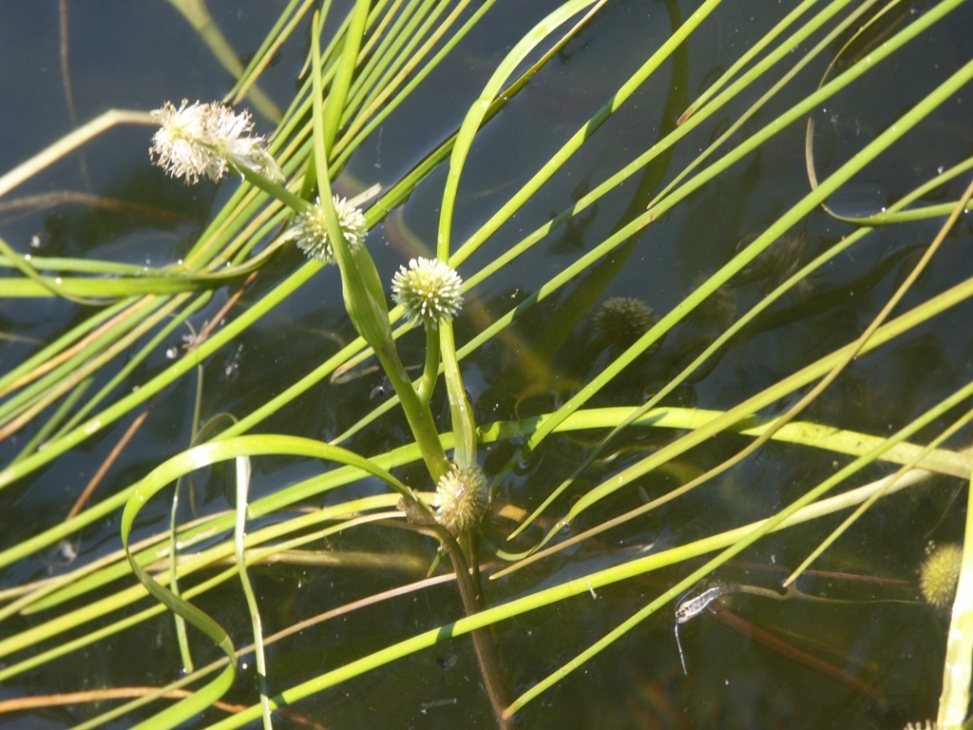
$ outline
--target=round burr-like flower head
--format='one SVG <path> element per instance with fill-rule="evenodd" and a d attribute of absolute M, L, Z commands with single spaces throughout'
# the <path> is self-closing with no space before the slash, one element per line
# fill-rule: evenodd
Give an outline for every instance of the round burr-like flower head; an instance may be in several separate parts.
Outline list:
<path fill-rule="evenodd" d="M 184 100 L 178 109 L 169 101 L 151 114 L 161 127 L 153 137 L 150 155 L 154 163 L 164 168 L 171 176 L 183 178 L 191 184 L 204 177 L 217 182 L 232 166 L 245 167 L 276 182 L 283 181 L 283 176 L 275 160 L 263 147 L 264 138 L 251 136 L 253 125 L 250 114 L 246 111 L 238 113 L 218 102 L 190 104 Z"/>
<path fill-rule="evenodd" d="M 422 321 L 428 327 L 435 329 L 441 319 L 451 321 L 462 305 L 461 285 L 462 280 L 454 269 L 440 260 L 421 258 L 410 259 L 408 268 L 402 265 L 392 280 L 392 292 L 394 301 L 402 306 L 407 317 L 414 321 Z"/>
<path fill-rule="evenodd" d="M 653 326 L 658 320 L 650 307 L 640 299 L 628 297 L 612 297 L 604 302 L 595 317 L 594 322 L 599 339 L 608 344 L 623 349 L 627 348 L 633 344 Z"/>
<path fill-rule="evenodd" d="M 435 516 L 437 522 L 454 534 L 464 533 L 476 527 L 482 519 L 489 506 L 489 492 L 486 479 L 481 470 L 475 466 L 463 469 L 454 464 L 449 473 L 441 477 L 437 485 L 436 495 L 432 505 L 437 508 Z"/>
<path fill-rule="evenodd" d="M 293 231 L 299 248 L 310 257 L 327 264 L 335 262 L 335 255 L 332 243 L 329 239 L 324 212 L 318 198 L 313 206 L 297 217 Z M 367 230 L 366 222 L 362 211 L 352 205 L 345 199 L 335 195 L 333 199 L 344 238 L 351 249 L 355 249 L 363 244 Z"/>
<path fill-rule="evenodd" d="M 930 604 L 941 610 L 949 607 L 953 602 L 961 568 L 963 551 L 961 546 L 956 544 L 946 544 L 932 550 L 923 564 L 920 573 L 920 590 L 925 600 Z"/>

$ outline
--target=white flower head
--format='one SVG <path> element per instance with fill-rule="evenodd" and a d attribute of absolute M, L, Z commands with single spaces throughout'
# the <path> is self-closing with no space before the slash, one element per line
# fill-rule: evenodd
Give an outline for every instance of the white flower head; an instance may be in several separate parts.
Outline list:
<path fill-rule="evenodd" d="M 410 260 L 408 269 L 402 265 L 392 280 L 392 292 L 394 301 L 402 306 L 407 317 L 414 321 L 422 321 L 429 327 L 436 328 L 440 319 L 451 321 L 462 305 L 461 285 L 462 280 L 454 269 L 442 261 L 420 257 Z"/>
<path fill-rule="evenodd" d="M 490 500 L 487 481 L 482 471 L 476 466 L 464 469 L 454 464 L 449 472 L 441 478 L 437 484 L 436 495 L 432 503 L 436 509 L 435 520 L 454 534 L 466 532 L 476 527 L 482 519 L 488 508 Z"/>
<path fill-rule="evenodd" d="M 231 109 L 218 102 L 189 104 L 185 99 L 178 109 L 169 101 L 151 114 L 161 127 L 153 137 L 150 155 L 154 163 L 165 168 L 171 176 L 185 178 L 188 183 L 196 183 L 202 176 L 217 182 L 233 165 L 247 168 L 276 182 L 281 182 L 284 178 L 274 158 L 264 149 L 262 137 L 251 136 L 253 125 L 249 112 L 234 113 Z"/>
<path fill-rule="evenodd" d="M 303 213 L 299 214 L 292 230 L 298 246 L 308 256 L 326 264 L 335 262 L 335 253 L 328 235 L 324 211 L 318 198 L 312 206 Z M 350 248 L 354 250 L 363 244 L 368 229 L 363 213 L 350 202 L 335 195 L 333 199 L 343 235 Z"/>

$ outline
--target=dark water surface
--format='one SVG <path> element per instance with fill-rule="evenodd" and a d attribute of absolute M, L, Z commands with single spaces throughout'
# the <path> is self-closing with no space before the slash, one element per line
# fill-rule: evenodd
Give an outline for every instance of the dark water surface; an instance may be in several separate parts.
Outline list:
<path fill-rule="evenodd" d="M 965 517 L 959 479 L 937 477 L 879 505 L 830 549 L 799 584 L 801 591 L 847 602 L 778 601 L 742 592 L 723 599 L 724 616 L 706 613 L 681 626 L 688 677 L 680 666 L 669 605 L 526 707 L 519 728 L 895 728 L 936 714 L 947 619 L 917 600 L 917 574 L 928 544 L 960 541 Z M 803 124 L 795 124 L 716 179 L 463 362 L 464 379 L 481 424 L 550 412 L 602 371 L 618 344 L 597 327 L 598 305 L 611 297 L 636 297 L 664 315 L 807 192 Z M 463 242 L 582 125 L 697 6 L 694 1 L 614 0 L 477 136 L 460 188 L 452 240 Z M 149 205 L 178 214 L 167 222 L 67 205 L 26 215 L 0 211 L 0 235 L 20 253 L 99 258 L 158 266 L 180 259 L 237 184 L 187 186 L 149 166 L 147 127 L 113 129 L 0 200 L 72 189 Z M 666 405 L 726 409 L 855 338 L 886 302 L 941 224 L 933 220 L 876 231 L 789 293 L 730 343 L 713 366 L 676 390 Z M 677 115 L 783 15 L 786 3 L 728 1 L 461 270 L 473 272 L 600 183 L 673 127 Z M 79 123 L 111 107 L 150 110 L 167 101 L 220 99 L 233 82 L 180 15 L 163 0 L 69 0 L 70 76 Z M 851 460 L 825 451 L 775 442 L 697 491 L 637 520 L 484 588 L 488 605 L 770 515 Z M 444 64 L 354 155 L 336 186 L 350 194 L 376 182 L 392 185 L 455 129 L 508 48 L 558 2 L 502 0 Z M 966 382 L 973 368 L 968 302 L 855 362 L 801 418 L 885 437 Z M 353 339 L 335 267 L 330 267 L 204 363 L 203 418 L 250 413 Z M 294 705 L 293 712 L 326 728 L 495 728 L 472 643 L 464 636 L 389 665 Z M 815 113 L 818 175 L 828 175 L 973 55 L 973 7 L 968 4 Z M 461 344 L 614 231 L 754 102 L 749 94 L 718 113 L 640 180 L 638 175 L 471 293 L 455 332 Z M 0 2 L 0 173 L 72 130 L 61 70 L 58 2 Z M 716 305 L 676 327 L 650 356 L 640 358 L 589 405 L 632 407 L 656 392 L 724 328 L 794 270 L 853 229 L 818 210 L 723 290 Z M 647 604 L 696 566 L 696 562 L 634 578 L 503 622 L 493 630 L 516 697 Z M 275 692 L 463 615 L 456 587 L 447 583 L 304 631 L 269 648 L 271 690 Z M 181 667 L 172 621 L 165 616 L 0 685 L 0 699 L 113 686 L 160 685 L 176 678 Z M 848 215 L 877 211 L 973 151 L 973 101 L 968 87 L 848 185 L 832 206 Z M 0 493 L 0 549 L 8 547 L 59 521 L 131 422 L 125 418 L 44 469 Z M 423 577 L 398 571 L 275 566 L 252 570 L 267 634 L 344 603 Z M 150 419 L 101 483 L 96 501 L 129 485 L 190 444 L 196 376 L 183 379 L 156 397 Z M 261 424 L 258 431 L 332 440 L 382 400 L 380 371 L 343 382 L 319 384 Z M 447 166 L 442 164 L 367 240 L 383 279 L 434 242 Z M 711 440 L 600 503 L 571 527 L 576 532 L 656 497 L 726 458 L 749 442 L 729 435 Z M 85 310 L 64 301 L 0 299 L 0 328 L 20 339 L 0 342 L 0 366 L 5 372 L 84 318 Z M 531 510 L 579 463 L 601 434 L 579 432 L 553 437 L 500 486 L 495 498 Z M 720 573 L 726 581 L 772 587 L 839 523 L 840 515 L 769 537 Z M 284 5 L 280 0 L 210 2 L 215 21 L 241 56 L 255 51 Z M 964 218 L 896 314 L 966 279 L 973 266 L 970 223 Z M 557 506 L 557 516 L 588 488 L 677 438 L 678 432 L 644 429 L 625 434 Z M 387 528 L 365 527 L 335 537 L 329 548 L 434 558 L 432 542 Z M 307 48 L 306 22 L 259 84 L 283 109 L 290 102 Z M 252 500 L 321 472 L 321 463 L 285 458 L 255 460 Z M 246 606 L 234 584 L 198 601 L 241 645 L 250 641 Z M 404 418 L 394 412 L 344 444 L 362 455 L 381 453 L 411 440 Z M 67 727 L 109 709 L 103 703 L 0 716 L 1 727 Z M 743 130 L 750 133 L 815 88 L 833 51 L 815 62 Z M 44 551 L 0 571 L 0 589 L 64 571 L 64 554 Z M 195 479 L 197 509 L 204 515 L 233 504 L 230 470 L 213 469 Z M 115 517 L 85 529 L 68 547 L 84 562 L 119 548 Z M 286 251 L 271 262 L 240 305 L 255 301 L 299 266 L 298 254 Z M 164 371 L 184 329 L 127 379 L 124 392 Z M 139 537 L 165 528 L 170 508 L 160 497 L 142 511 Z M 226 701 L 248 706 L 256 701 L 252 655 Z M 424 341 L 413 332 L 399 346 L 407 367 L 422 363 Z M 40 424 L 0 444 L 0 464 L 10 463 Z M 503 444 L 481 450 L 487 471 L 499 469 L 511 451 Z M 32 615 L 0 623 L 0 639 L 44 620 Z M 501 546 L 511 524 L 497 519 L 486 526 L 486 541 Z M 956 201 L 967 181 L 960 178 L 927 202 Z M 227 301 L 228 290 L 192 319 L 198 327 Z M 199 640 L 197 665 L 218 657 L 218 650 Z M 445 393 L 438 392 L 432 412 L 449 422 Z M 866 469 L 859 484 L 892 472 L 886 465 Z M 191 726 L 204 726 L 226 715 L 215 708 Z M 303 727 L 294 716 L 274 717 L 277 727 Z M 341 18 L 351 3 L 336 1 L 331 18 Z M 340 495 L 376 492 L 370 481 Z M 945 446 L 966 448 L 969 429 Z M 257 117 L 258 132 L 274 125 Z"/>

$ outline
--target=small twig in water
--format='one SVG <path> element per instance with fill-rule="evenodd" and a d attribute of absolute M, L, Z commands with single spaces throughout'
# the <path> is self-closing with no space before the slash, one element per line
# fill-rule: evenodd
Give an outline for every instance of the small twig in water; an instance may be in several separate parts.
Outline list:
<path fill-rule="evenodd" d="M 105 475 L 132 438 L 143 424 L 151 409 L 151 406 L 143 411 L 132 423 L 86 486 L 67 515 L 66 520 L 70 520 L 79 514 Z"/>

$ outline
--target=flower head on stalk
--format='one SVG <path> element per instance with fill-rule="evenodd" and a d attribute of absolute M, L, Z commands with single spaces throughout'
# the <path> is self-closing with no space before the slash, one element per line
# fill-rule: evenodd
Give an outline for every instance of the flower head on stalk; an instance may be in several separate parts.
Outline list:
<path fill-rule="evenodd" d="M 454 534 L 464 533 L 476 527 L 482 519 L 488 508 L 490 500 L 487 482 L 483 472 L 475 466 L 464 469 L 454 464 L 449 472 L 441 477 L 437 485 L 436 495 L 432 503 L 436 509 L 435 520 Z"/>
<path fill-rule="evenodd" d="M 296 239 L 298 247 L 308 256 L 326 264 L 336 262 L 333 244 L 329 239 L 324 211 L 319 198 L 304 212 L 298 215 L 295 224 L 289 233 Z M 335 195 L 333 200 L 343 235 L 350 249 L 355 250 L 363 244 L 367 230 L 367 225 L 362 211 L 351 202 Z"/>
<path fill-rule="evenodd" d="M 150 155 L 154 163 L 164 168 L 171 176 L 185 178 L 188 183 L 196 183 L 202 176 L 217 182 L 232 167 L 245 167 L 275 182 L 282 182 L 284 178 L 275 160 L 264 148 L 264 138 L 251 135 L 253 127 L 250 114 L 245 111 L 237 114 L 219 102 L 190 104 L 185 99 L 178 109 L 170 101 L 151 113 L 161 127 L 153 137 Z"/>
<path fill-rule="evenodd" d="M 462 280 L 453 268 L 440 260 L 420 258 L 410 260 L 408 269 L 402 265 L 392 280 L 392 292 L 394 301 L 402 306 L 407 317 L 415 322 L 422 321 L 428 327 L 435 329 L 441 319 L 451 321 L 462 305 L 461 285 Z"/>

